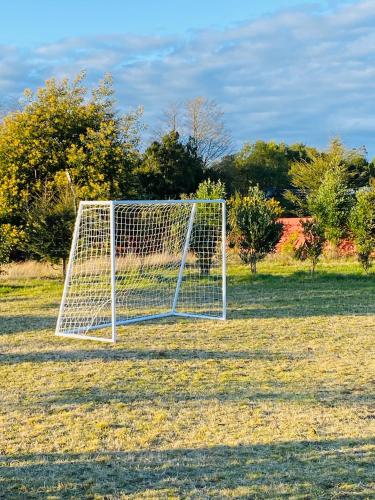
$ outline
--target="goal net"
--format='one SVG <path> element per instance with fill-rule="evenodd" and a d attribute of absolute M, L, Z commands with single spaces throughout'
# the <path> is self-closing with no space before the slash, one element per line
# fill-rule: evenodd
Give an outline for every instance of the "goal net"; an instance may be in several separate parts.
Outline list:
<path fill-rule="evenodd" d="M 225 200 L 168 200 L 164 201 L 133 201 L 81 202 L 79 208 L 74 231 L 71 251 L 56 331 L 57 335 L 115 342 L 117 337 L 117 326 L 150 319 L 172 316 L 222 319 L 226 318 L 225 237 Z"/>

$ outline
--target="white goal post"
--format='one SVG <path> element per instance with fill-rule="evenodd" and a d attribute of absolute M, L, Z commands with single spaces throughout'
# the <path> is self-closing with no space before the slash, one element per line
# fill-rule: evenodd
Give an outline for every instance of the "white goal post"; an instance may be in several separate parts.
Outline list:
<path fill-rule="evenodd" d="M 118 325 L 124 325 L 146 320 L 173 316 L 212 319 L 226 319 L 226 208 L 224 200 L 174 200 L 84 201 L 80 203 L 74 230 L 70 255 L 55 335 L 67 337 L 91 339 L 116 343 Z"/>

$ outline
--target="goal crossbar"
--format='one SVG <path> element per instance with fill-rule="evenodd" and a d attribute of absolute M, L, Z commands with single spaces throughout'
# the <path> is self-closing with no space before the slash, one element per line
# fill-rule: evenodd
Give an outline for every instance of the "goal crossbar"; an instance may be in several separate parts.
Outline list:
<path fill-rule="evenodd" d="M 226 320 L 226 215 L 225 200 L 188 200 L 84 201 L 80 203 L 72 239 L 70 255 L 55 335 L 73 338 L 90 339 L 109 342 L 117 342 L 117 326 L 168 317 L 215 319 Z M 110 329 L 111 333 L 107 337 L 91 334 L 102 329 Z"/>

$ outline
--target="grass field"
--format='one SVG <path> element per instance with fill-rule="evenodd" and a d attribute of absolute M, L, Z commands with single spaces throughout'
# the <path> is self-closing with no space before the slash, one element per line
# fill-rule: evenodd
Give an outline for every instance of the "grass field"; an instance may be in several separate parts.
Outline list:
<path fill-rule="evenodd" d="M 185 320 L 152 322 L 119 328 L 120 342 L 114 346 L 54 337 L 53 333 L 62 286 L 58 278 L 21 280 L 13 275 L 0 281 L 0 498 L 257 498 L 375 498 L 375 275 L 364 276 L 354 262 L 325 263 L 314 280 L 299 265 L 271 259 L 260 265 L 258 277 L 252 278 L 244 267 L 232 264 L 229 269 L 229 318 L 227 322 Z"/>

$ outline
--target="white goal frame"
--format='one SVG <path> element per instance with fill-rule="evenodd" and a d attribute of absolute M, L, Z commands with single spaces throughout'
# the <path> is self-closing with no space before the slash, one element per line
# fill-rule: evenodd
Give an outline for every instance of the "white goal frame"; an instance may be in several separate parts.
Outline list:
<path fill-rule="evenodd" d="M 227 315 L 226 270 L 226 203 L 224 199 L 207 200 L 193 199 L 185 199 L 181 200 L 142 200 L 96 201 L 81 201 L 79 206 L 74 229 L 69 259 L 55 334 L 61 337 L 67 337 L 79 339 L 89 339 L 98 341 L 115 343 L 117 339 L 117 326 L 130 324 L 142 321 L 171 317 L 200 318 L 204 319 L 225 320 Z M 154 314 L 145 314 L 135 317 L 124 319 L 118 319 L 117 314 L 116 279 L 116 225 L 116 207 L 122 206 L 173 205 L 181 205 L 189 206 L 190 212 L 185 236 L 185 240 L 181 246 L 181 254 L 175 288 L 174 295 L 170 310 Z M 109 213 L 109 241 L 110 277 L 110 321 L 97 325 L 76 327 L 70 330 L 62 327 L 72 276 L 74 274 L 75 256 L 79 243 L 82 214 L 86 207 L 96 207 L 108 207 Z M 209 204 L 217 204 L 218 220 L 220 224 L 218 231 L 220 238 L 218 245 L 219 271 L 217 288 L 220 295 L 220 308 L 217 312 L 206 314 L 198 312 L 178 311 L 177 305 L 179 298 L 189 251 L 189 246 L 198 206 Z M 88 332 L 103 328 L 111 328 L 111 336 L 105 337 L 89 335 Z"/>

